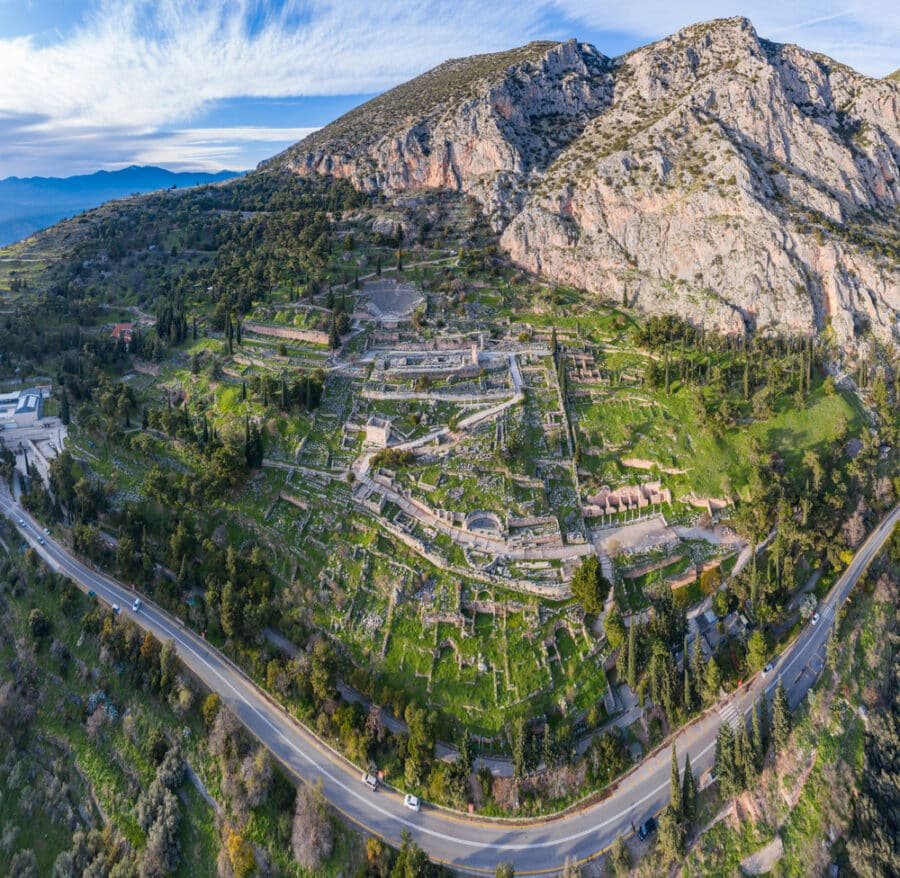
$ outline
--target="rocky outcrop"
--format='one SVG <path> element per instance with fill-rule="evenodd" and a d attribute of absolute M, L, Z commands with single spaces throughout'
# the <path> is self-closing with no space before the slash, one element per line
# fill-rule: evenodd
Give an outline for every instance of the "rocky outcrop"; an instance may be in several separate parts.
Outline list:
<path fill-rule="evenodd" d="M 536 43 L 508 53 L 452 61 L 354 111 L 269 162 L 301 174 L 328 173 L 350 179 L 359 189 L 395 192 L 436 186 L 473 194 L 490 215 L 511 258 L 524 268 L 651 312 L 676 312 L 695 322 L 726 331 L 832 332 L 840 343 L 853 347 L 865 338 L 895 341 L 900 303 L 900 84 L 863 76 L 822 56 L 760 39 L 747 19 L 735 18 L 695 26 L 614 60 L 579 42 Z"/>

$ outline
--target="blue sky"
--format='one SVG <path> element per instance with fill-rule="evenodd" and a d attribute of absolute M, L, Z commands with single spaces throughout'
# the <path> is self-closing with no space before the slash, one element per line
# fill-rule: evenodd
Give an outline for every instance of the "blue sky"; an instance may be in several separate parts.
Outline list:
<path fill-rule="evenodd" d="M 577 38 L 592 43 L 607 55 L 616 55 L 698 21 L 739 13 L 751 18 L 761 36 L 818 50 L 867 74 L 878 77 L 900 67 L 900 3 L 881 0 L 858 3 L 827 0 L 763 0 L 750 4 L 723 0 L 614 0 L 387 0 L 378 4 L 365 0 L 0 0 L 0 175 L 66 175 L 135 164 L 158 164 L 178 170 L 247 169 L 366 99 L 449 58 L 508 48 L 535 39 Z"/>

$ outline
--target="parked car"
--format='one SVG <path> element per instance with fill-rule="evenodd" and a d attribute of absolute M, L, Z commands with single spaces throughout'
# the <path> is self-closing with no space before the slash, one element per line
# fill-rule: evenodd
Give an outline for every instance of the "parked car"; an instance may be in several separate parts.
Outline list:
<path fill-rule="evenodd" d="M 816 611 L 811 618 L 811 623 L 810 621 L 811 626 L 816 626 L 820 619 L 820 614 Z"/>
<path fill-rule="evenodd" d="M 89 590 L 87 593 L 88 597 L 92 599 L 96 598 L 96 592 L 93 590 Z"/>
<path fill-rule="evenodd" d="M 379 783 L 377 777 L 367 772 L 363 772 L 361 780 L 373 791 L 377 790 Z"/>
<path fill-rule="evenodd" d="M 111 608 L 113 613 L 117 615 L 121 612 L 120 608 L 118 604 L 112 604 Z"/>
<path fill-rule="evenodd" d="M 657 827 L 657 821 L 652 816 L 642 823 L 638 830 L 638 836 L 641 841 L 646 840 L 650 835 L 656 831 Z"/>
<path fill-rule="evenodd" d="M 419 798 L 410 794 L 406 794 L 404 797 L 404 804 L 408 809 L 417 812 L 421 809 L 421 802 Z"/>
<path fill-rule="evenodd" d="M 137 612 L 142 608 L 142 602 L 140 598 L 136 598 L 132 605 L 132 611 Z"/>
<path fill-rule="evenodd" d="M 769 662 L 763 669 L 761 673 L 762 678 L 764 678 L 773 670 L 774 666 L 774 662 Z"/>
<path fill-rule="evenodd" d="M 50 533 L 50 529 L 46 527 L 43 530 L 44 534 L 49 535 Z"/>

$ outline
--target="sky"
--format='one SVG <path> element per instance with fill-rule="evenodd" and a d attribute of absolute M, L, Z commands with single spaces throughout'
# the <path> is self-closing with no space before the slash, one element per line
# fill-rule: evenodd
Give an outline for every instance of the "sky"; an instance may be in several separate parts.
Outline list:
<path fill-rule="evenodd" d="M 740 3 L 723 0 L 399 0 L 12 0 L 0 0 L 0 176 L 68 175 L 151 163 L 177 170 L 248 169 L 361 102 L 450 58 L 510 48 L 535 39 L 577 39 L 593 43 L 604 55 L 617 55 L 699 21 L 731 15 L 747 15 L 763 37 L 820 51 L 870 76 L 882 76 L 900 67 L 900 1 L 878 0 L 857 3 L 837 0 L 764 0 Z"/>

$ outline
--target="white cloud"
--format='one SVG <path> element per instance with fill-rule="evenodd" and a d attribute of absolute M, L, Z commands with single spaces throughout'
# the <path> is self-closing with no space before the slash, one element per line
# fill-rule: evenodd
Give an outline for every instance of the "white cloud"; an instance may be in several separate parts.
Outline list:
<path fill-rule="evenodd" d="M 746 13 L 763 36 L 798 42 L 876 76 L 900 66 L 900 17 L 895 2 L 873 0 L 853 6 L 830 0 L 761 0 L 751 8 L 719 0 L 644 0 L 628 3 L 593 0 L 389 0 L 285 0 L 276 12 L 261 0 L 90 0 L 93 4 L 78 27 L 49 42 L 46 30 L 40 36 L 0 38 L 0 175 L 61 163 L 64 167 L 93 168 L 124 162 L 146 161 L 206 168 L 252 164 L 287 142 L 273 129 L 188 129 L 215 103 L 239 97 L 286 97 L 372 93 L 394 85 L 450 57 L 506 48 L 534 39 L 608 30 L 633 34 L 636 42 L 658 38 L 697 20 Z"/>
<path fill-rule="evenodd" d="M 232 97 L 358 94 L 381 90 L 450 56 L 503 47 L 532 35 L 538 3 L 528 0 L 520 5 L 522 26 L 511 26 L 506 11 L 472 0 L 447 4 L 398 0 L 388 6 L 356 0 L 337 2 L 289 0 L 280 12 L 269 12 L 261 22 L 253 23 L 258 4 L 250 0 L 199 0 L 194 4 L 171 0 L 104 0 L 83 26 L 58 44 L 44 45 L 31 38 L 0 39 L 0 108 L 17 113 L 38 112 L 70 125 L 162 125 L 188 121 L 211 101 Z"/>

